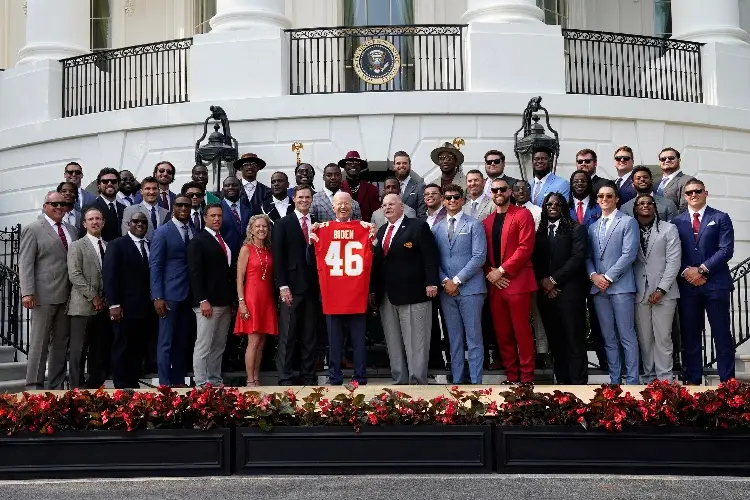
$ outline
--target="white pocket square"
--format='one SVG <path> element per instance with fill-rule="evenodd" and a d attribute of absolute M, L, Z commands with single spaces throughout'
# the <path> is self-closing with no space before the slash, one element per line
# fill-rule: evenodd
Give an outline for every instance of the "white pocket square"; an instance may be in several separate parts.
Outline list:
<path fill-rule="evenodd" d="M 707 226 L 711 226 L 716 224 L 716 222 L 714 221 L 710 221 L 707 225 Z"/>

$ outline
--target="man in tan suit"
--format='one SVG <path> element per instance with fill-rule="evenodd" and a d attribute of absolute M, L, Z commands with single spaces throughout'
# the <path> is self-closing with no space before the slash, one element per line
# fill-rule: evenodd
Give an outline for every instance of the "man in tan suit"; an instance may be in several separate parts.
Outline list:
<path fill-rule="evenodd" d="M 26 383 L 26 389 L 44 389 L 45 368 L 49 352 L 49 389 L 62 389 L 65 374 L 65 365 L 69 335 L 69 321 L 65 312 L 70 290 L 67 268 L 67 250 L 77 236 L 76 229 L 61 222 L 69 206 L 61 193 L 51 192 L 45 197 L 43 216 L 23 228 L 20 241 L 19 274 L 23 308 L 33 309 L 30 335 Z"/>
<path fill-rule="evenodd" d="M 89 206 L 83 214 L 83 226 L 87 232 L 85 236 L 73 242 L 70 246 L 67 257 L 68 274 L 71 285 L 70 297 L 66 312 L 70 319 L 70 354 L 69 379 L 71 388 L 82 387 L 83 379 L 83 353 L 85 345 L 89 345 L 89 373 L 94 384 L 98 378 L 102 383 L 101 374 L 94 376 L 97 372 L 101 372 L 101 356 L 103 349 L 98 347 L 106 341 L 106 330 L 110 327 L 106 323 L 106 317 L 99 321 L 99 313 L 105 310 L 102 275 L 102 265 L 106 244 L 101 237 L 102 229 L 104 225 L 104 217 L 99 208 Z M 93 333 L 87 336 L 87 330 Z"/>

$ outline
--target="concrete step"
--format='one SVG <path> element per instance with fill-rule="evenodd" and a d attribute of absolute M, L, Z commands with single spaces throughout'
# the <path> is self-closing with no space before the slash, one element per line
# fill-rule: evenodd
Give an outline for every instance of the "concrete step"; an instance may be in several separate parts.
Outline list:
<path fill-rule="evenodd" d="M 750 373 L 750 355 L 746 354 L 736 354 L 736 361 L 735 370 L 737 374 L 742 373 Z"/>
<path fill-rule="evenodd" d="M 0 381 L 25 380 L 26 375 L 27 363 L 25 362 L 10 362 L 0 363 Z"/>
<path fill-rule="evenodd" d="M 15 358 L 16 350 L 13 346 L 0 346 L 0 363 L 13 362 Z"/>
<path fill-rule="evenodd" d="M 19 393 L 24 391 L 25 387 L 25 379 L 20 379 L 18 380 L 12 380 L 0 381 L 0 394 L 5 393 Z"/>
<path fill-rule="evenodd" d="M 719 375 L 714 374 L 708 375 L 704 376 L 707 386 L 715 387 L 719 385 L 720 381 Z M 735 378 L 739 381 L 750 382 L 750 373 L 744 372 L 735 372 Z"/>

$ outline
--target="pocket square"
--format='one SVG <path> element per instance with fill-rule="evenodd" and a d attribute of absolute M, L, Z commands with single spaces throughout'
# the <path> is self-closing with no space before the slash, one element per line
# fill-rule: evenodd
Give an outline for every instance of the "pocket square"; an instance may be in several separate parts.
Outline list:
<path fill-rule="evenodd" d="M 711 226 L 716 224 L 716 222 L 712 220 L 713 221 L 710 221 L 707 225 L 707 226 Z"/>
<path fill-rule="evenodd" d="M 412 242 L 406 242 L 405 244 L 404 242 L 404 247 L 408 248 L 412 248 L 413 246 Z"/>

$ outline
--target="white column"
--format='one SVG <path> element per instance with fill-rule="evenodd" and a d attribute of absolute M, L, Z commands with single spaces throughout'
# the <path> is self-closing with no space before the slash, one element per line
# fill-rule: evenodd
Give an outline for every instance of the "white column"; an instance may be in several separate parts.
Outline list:
<path fill-rule="evenodd" d="M 732 45 L 748 46 L 748 35 L 746 31 L 740 28 L 740 17 L 739 0 L 672 0 L 671 6 L 672 16 L 672 38 L 680 40 L 686 40 L 704 43 L 714 42 Z"/>
<path fill-rule="evenodd" d="M 56 60 L 81 55 L 89 52 L 90 11 L 88 0 L 27 0 L 26 29 L 26 44 L 19 52 L 19 64 L 43 60 Z"/>
<path fill-rule="evenodd" d="M 466 66 L 467 90 L 477 92 L 509 92 L 528 93 L 531 88 L 534 92 L 560 94 L 565 93 L 565 64 L 564 43 L 560 26 L 543 24 L 543 11 L 536 6 L 536 0 L 467 0 L 467 9 L 461 19 L 468 25 Z M 500 78 L 487 68 L 495 68 L 499 65 L 507 69 Z"/>
<path fill-rule="evenodd" d="M 291 26 L 291 22 L 285 15 L 285 0 L 217 0 L 217 14 L 210 20 L 211 32 L 194 36 L 190 55 L 191 101 L 214 101 L 218 99 L 238 99 L 250 97 L 269 97 L 288 94 L 289 76 L 289 59 L 287 37 L 283 30 Z M 231 77 L 220 76 L 216 73 L 219 68 L 231 68 Z"/>

